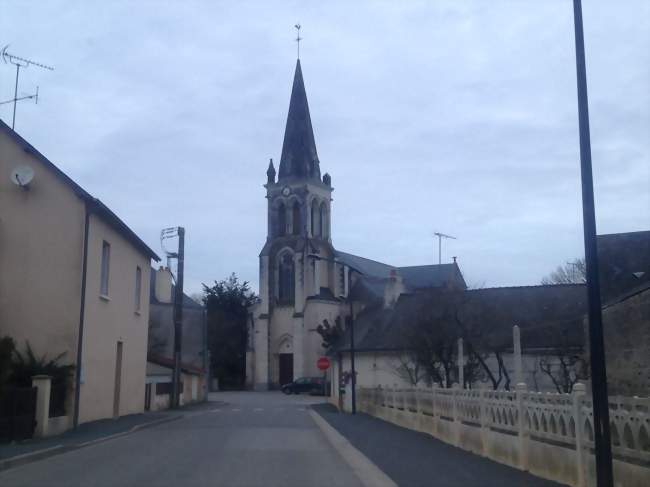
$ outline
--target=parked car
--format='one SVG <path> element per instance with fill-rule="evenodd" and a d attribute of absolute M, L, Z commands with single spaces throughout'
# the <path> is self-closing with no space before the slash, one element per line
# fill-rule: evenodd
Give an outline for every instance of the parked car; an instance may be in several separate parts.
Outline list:
<path fill-rule="evenodd" d="M 324 379 L 321 377 L 303 377 L 292 382 L 281 386 L 281 390 L 286 394 L 298 394 L 306 392 L 315 395 L 323 395 Z"/>

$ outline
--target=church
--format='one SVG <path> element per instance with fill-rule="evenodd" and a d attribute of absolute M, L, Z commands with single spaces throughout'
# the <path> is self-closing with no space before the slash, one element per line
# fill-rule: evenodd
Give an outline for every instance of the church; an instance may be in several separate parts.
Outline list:
<path fill-rule="evenodd" d="M 301 377 L 320 376 L 316 361 L 325 353 L 316 327 L 325 320 L 332 324 L 339 316 L 343 321 L 352 312 L 355 316 L 373 303 L 394 303 L 401 294 L 427 288 L 455 285 L 465 288 L 465 282 L 455 261 L 451 264 L 396 267 L 336 250 L 332 242 L 331 208 L 333 187 L 329 173 L 322 174 L 316 147 L 300 60 L 296 65 L 281 155 L 277 173 L 272 159 L 266 172 L 267 224 L 267 238 L 259 256 L 259 302 L 252 308 L 246 359 L 247 386 L 256 390 L 273 389 Z"/>

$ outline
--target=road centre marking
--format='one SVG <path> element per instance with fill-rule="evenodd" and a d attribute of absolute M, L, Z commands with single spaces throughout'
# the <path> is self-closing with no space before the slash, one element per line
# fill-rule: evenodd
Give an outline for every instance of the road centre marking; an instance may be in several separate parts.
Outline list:
<path fill-rule="evenodd" d="M 242 410 L 239 408 L 234 408 L 230 411 L 236 412 L 240 412 Z"/>

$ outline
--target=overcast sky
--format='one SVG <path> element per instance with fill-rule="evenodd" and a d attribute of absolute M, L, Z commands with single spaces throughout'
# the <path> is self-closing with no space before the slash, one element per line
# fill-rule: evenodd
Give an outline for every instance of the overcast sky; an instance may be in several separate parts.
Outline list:
<path fill-rule="evenodd" d="M 468 284 L 487 286 L 535 284 L 557 265 L 583 255 L 572 0 L 333 2 L 226 2 L 0 1 L 0 46 L 10 44 L 9 52 L 57 67 L 53 73 L 32 67 L 21 72 L 20 92 L 28 94 L 40 86 L 39 105 L 22 102 L 18 108 L 16 130 L 78 183 L 109 206 L 156 251 L 160 251 L 159 232 L 162 227 L 182 225 L 187 229 L 186 284 L 189 293 L 234 272 L 257 288 L 258 256 L 266 236 L 265 173 L 269 157 L 279 160 L 296 56 L 294 23 L 302 23 L 301 59 L 322 171 L 331 173 L 334 190 L 332 237 L 335 248 L 398 266 L 437 262 L 436 230 L 459 237 L 443 244 L 443 262 L 456 255 Z M 623 232 L 650 229 L 650 1 L 584 1 L 584 15 L 598 233 Z M 13 97 L 14 70 L 0 63 L 0 101 Z M 0 118 L 10 124 L 11 106 L 1 105 Z"/>

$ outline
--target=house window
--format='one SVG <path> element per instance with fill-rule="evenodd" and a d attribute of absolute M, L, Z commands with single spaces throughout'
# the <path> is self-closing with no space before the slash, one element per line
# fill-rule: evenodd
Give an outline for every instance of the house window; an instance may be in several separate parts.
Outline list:
<path fill-rule="evenodd" d="M 300 215 L 300 206 L 298 202 L 296 201 L 293 206 L 292 213 L 292 221 L 293 219 L 292 226 L 293 234 L 295 235 L 299 235 L 300 233 L 301 220 Z"/>
<path fill-rule="evenodd" d="M 110 258 L 110 245 L 107 241 L 103 241 L 102 248 L 100 286 L 100 294 L 104 296 L 108 296 L 109 292 L 109 280 Z"/>
<path fill-rule="evenodd" d="M 294 283 L 295 271 L 293 257 L 291 254 L 287 253 L 280 258 L 278 280 L 278 299 L 280 304 L 293 304 L 294 300 Z"/>
<path fill-rule="evenodd" d="M 141 295 L 142 273 L 141 269 L 138 265 L 136 268 L 135 285 L 135 311 L 138 312 L 141 310 Z"/>

